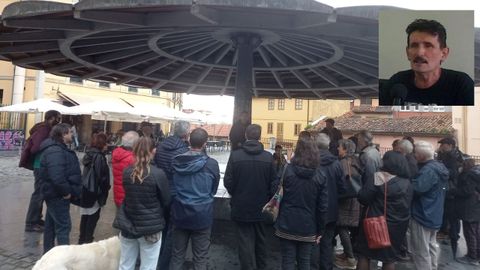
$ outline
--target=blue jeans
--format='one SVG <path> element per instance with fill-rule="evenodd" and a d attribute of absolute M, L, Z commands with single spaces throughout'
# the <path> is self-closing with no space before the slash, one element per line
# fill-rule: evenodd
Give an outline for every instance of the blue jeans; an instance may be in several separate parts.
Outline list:
<path fill-rule="evenodd" d="M 295 270 L 295 262 L 297 262 L 297 270 L 310 270 L 310 260 L 313 244 L 314 243 L 296 241 L 284 239 L 280 239 L 282 260 L 282 270 Z"/>
<path fill-rule="evenodd" d="M 54 198 L 46 201 L 47 209 L 46 214 L 44 234 L 44 253 L 48 252 L 51 249 L 55 246 L 55 237 L 57 240 L 58 245 L 69 245 L 69 235 L 71 230 L 70 205 L 70 201 L 62 198 Z"/>
<path fill-rule="evenodd" d="M 140 270 L 156 270 L 157 264 L 161 243 L 161 239 L 154 243 L 150 243 L 146 241 L 144 237 L 133 239 L 126 238 L 120 235 L 119 237 L 121 244 L 121 254 L 119 266 L 119 270 L 134 270 L 138 254 L 140 251 L 140 259 L 141 261 Z"/>

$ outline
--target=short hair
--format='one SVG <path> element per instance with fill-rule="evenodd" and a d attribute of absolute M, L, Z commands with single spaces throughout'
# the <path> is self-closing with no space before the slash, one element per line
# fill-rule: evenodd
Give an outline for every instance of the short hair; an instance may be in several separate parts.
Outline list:
<path fill-rule="evenodd" d="M 261 136 L 261 126 L 256 124 L 251 124 L 246 128 L 245 135 L 246 139 L 249 140 L 259 140 Z"/>
<path fill-rule="evenodd" d="M 60 124 L 55 125 L 50 132 L 50 138 L 57 142 L 64 143 L 63 136 L 66 134 L 68 134 L 71 128 L 71 127 L 69 124 L 65 123 L 58 123 Z"/>
<path fill-rule="evenodd" d="M 315 137 L 315 142 L 317 146 L 320 150 L 324 149 L 328 149 L 329 147 L 330 142 L 330 138 L 327 134 L 323 133 L 318 133 Z"/>
<path fill-rule="evenodd" d="M 196 148 L 200 148 L 207 142 L 208 138 L 208 134 L 206 130 L 202 128 L 195 128 L 190 134 L 189 142 L 190 142 L 191 147 Z"/>
<path fill-rule="evenodd" d="M 58 116 L 61 116 L 61 113 L 58 111 L 54 110 L 50 110 L 46 112 L 44 116 L 44 120 L 46 121 L 52 119 L 50 118 L 54 118 Z"/>
<path fill-rule="evenodd" d="M 412 143 L 408 140 L 407 139 L 403 139 L 398 141 L 397 147 L 401 149 L 403 154 L 409 154 L 413 152 L 413 147 Z"/>
<path fill-rule="evenodd" d="M 326 119 L 325 122 L 327 122 L 333 125 L 335 124 L 335 123 L 334 119 L 330 118 L 328 119 Z"/>
<path fill-rule="evenodd" d="M 134 145 L 139 138 L 139 134 L 135 131 L 128 131 L 122 136 L 121 145 L 125 147 L 132 148 L 133 148 Z"/>
<path fill-rule="evenodd" d="M 434 158 L 434 149 L 431 143 L 424 141 L 417 141 L 415 144 L 415 152 L 417 153 L 426 159 L 426 160 L 430 160 Z"/>
<path fill-rule="evenodd" d="M 180 121 L 175 122 L 174 127 L 174 135 L 179 137 L 183 138 L 187 136 L 190 130 L 190 123 L 182 120 Z"/>
<path fill-rule="evenodd" d="M 366 130 L 363 130 L 359 132 L 357 137 L 359 141 L 361 140 L 367 144 L 368 145 L 372 145 L 373 141 L 373 137 L 372 133 Z"/>
<path fill-rule="evenodd" d="M 400 142 L 400 139 L 395 139 L 392 143 L 392 148 L 396 149 L 394 148 L 397 147 L 399 142 Z"/>
<path fill-rule="evenodd" d="M 356 150 L 356 146 L 354 142 L 352 140 L 348 139 L 342 139 L 338 141 L 339 145 L 339 146 L 346 150 L 348 156 L 354 155 Z"/>
<path fill-rule="evenodd" d="M 99 150 L 103 150 L 103 149 L 107 144 L 107 136 L 105 133 L 101 132 L 99 133 L 97 133 L 92 136 L 91 147 L 95 148 Z"/>
<path fill-rule="evenodd" d="M 277 149 L 283 149 L 282 145 L 277 144 L 275 147 L 275 151 Z"/>
<path fill-rule="evenodd" d="M 407 46 L 409 46 L 410 37 L 411 33 L 417 31 L 421 32 L 425 32 L 437 37 L 441 48 L 447 47 L 446 41 L 447 37 L 446 30 L 444 26 L 437 21 L 433 20 L 420 19 L 416 19 L 416 20 L 409 24 L 406 29 L 407 37 Z"/>

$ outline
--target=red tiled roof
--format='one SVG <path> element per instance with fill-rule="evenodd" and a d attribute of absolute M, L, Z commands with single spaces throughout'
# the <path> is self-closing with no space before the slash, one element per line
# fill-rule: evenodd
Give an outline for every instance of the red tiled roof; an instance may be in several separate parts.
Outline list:
<path fill-rule="evenodd" d="M 335 127 L 341 130 L 356 132 L 363 130 L 368 130 L 375 133 L 402 133 L 441 134 L 448 134 L 453 132 L 451 113 L 438 113 L 434 115 L 414 116 L 407 118 L 362 118 L 358 115 L 352 112 L 348 112 L 343 115 L 334 119 L 335 121 Z M 323 127 L 320 124 L 317 129 Z"/>
<path fill-rule="evenodd" d="M 209 135 L 209 136 L 222 137 L 228 138 L 230 130 L 232 126 L 231 124 L 207 124 L 205 125 L 193 125 L 191 126 L 191 130 L 196 129 L 194 128 L 200 127 L 206 130 Z"/>

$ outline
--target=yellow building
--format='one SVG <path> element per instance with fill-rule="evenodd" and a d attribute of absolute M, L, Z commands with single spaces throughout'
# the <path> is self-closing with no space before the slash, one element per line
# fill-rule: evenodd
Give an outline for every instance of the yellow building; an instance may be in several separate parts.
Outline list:
<path fill-rule="evenodd" d="M 478 116 L 480 115 L 480 87 L 475 87 L 475 106 L 456 106 L 452 107 L 452 120 L 453 126 L 455 130 L 460 150 L 467 154 L 476 156 L 480 156 L 480 125 L 476 124 L 478 120 Z"/>
<path fill-rule="evenodd" d="M 293 144 L 298 138 L 298 134 L 313 122 L 322 117 L 336 117 L 350 110 L 350 101 L 338 100 L 315 100 L 293 99 L 265 99 L 255 98 L 252 103 L 252 123 L 258 124 L 262 126 L 262 138 L 265 143 L 269 142 L 273 136 L 277 142 L 284 142 L 288 144 Z"/>

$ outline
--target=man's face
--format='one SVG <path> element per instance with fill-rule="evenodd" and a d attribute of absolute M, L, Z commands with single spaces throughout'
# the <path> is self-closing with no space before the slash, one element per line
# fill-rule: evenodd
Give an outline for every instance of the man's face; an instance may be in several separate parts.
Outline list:
<path fill-rule="evenodd" d="M 328 129 L 332 129 L 333 128 L 333 124 L 329 122 L 326 122 L 326 128 Z"/>
<path fill-rule="evenodd" d="M 426 32 L 415 31 L 410 34 L 409 43 L 406 49 L 407 56 L 411 66 L 412 70 L 419 73 L 427 73 L 435 71 L 440 69 L 441 63 L 448 57 L 449 51 L 448 47 L 444 48 L 440 48 L 440 43 L 437 35 L 432 35 Z"/>
<path fill-rule="evenodd" d="M 54 126 L 60 123 L 62 119 L 61 115 L 59 114 L 60 115 L 56 115 L 56 116 L 49 119 L 48 121 L 52 127 L 53 126 Z"/>

